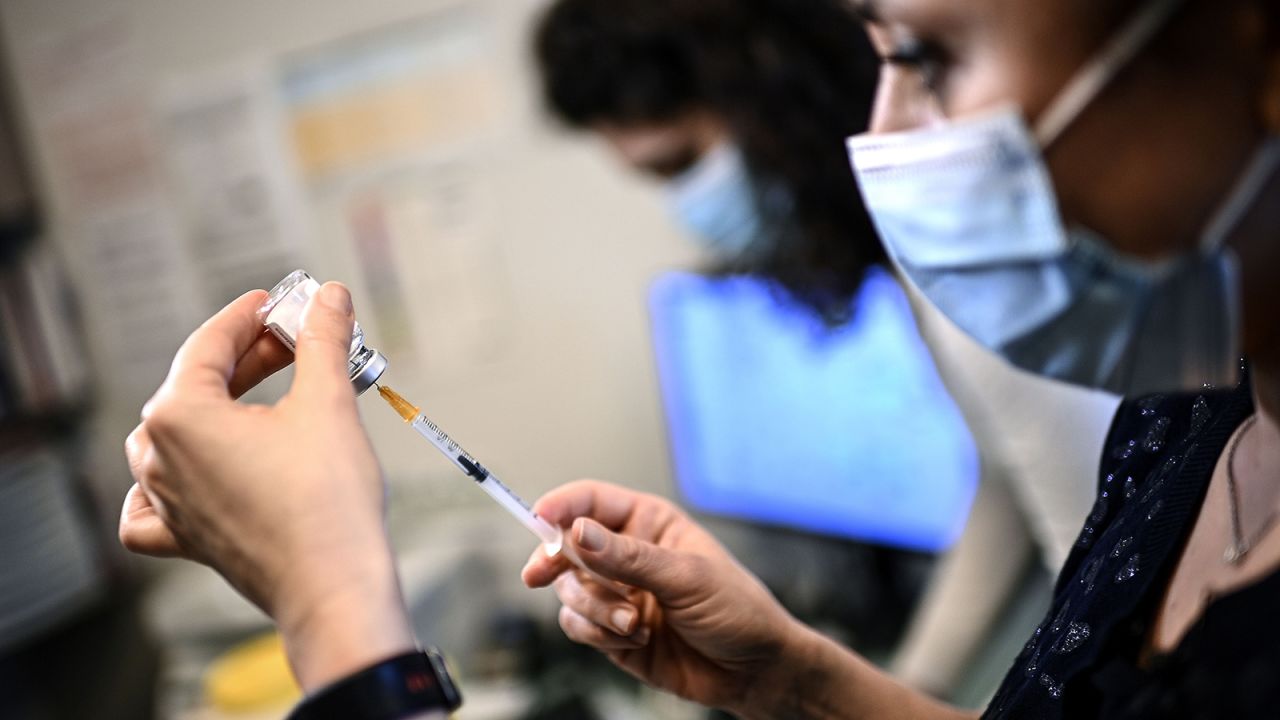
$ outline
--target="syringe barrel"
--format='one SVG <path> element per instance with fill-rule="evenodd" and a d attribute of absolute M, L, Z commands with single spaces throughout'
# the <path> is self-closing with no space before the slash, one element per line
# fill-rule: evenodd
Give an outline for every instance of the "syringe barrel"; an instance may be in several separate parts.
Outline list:
<path fill-rule="evenodd" d="M 481 488 L 520 521 L 523 525 L 537 536 L 546 547 L 554 546 L 558 550 L 562 540 L 561 531 L 548 523 L 531 510 L 521 499 L 495 477 L 490 475 L 478 484 Z"/>
<path fill-rule="evenodd" d="M 436 447 L 456 466 L 464 473 L 472 477 L 478 482 L 482 481 L 488 474 L 475 458 L 468 453 L 442 430 L 424 415 L 419 415 L 412 424 L 413 428 Z"/>

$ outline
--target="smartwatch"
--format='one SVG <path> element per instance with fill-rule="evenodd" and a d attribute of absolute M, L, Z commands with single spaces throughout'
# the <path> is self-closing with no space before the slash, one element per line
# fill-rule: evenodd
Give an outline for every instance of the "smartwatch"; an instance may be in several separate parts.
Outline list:
<path fill-rule="evenodd" d="M 449 713 L 461 706 L 462 700 L 440 653 L 432 648 L 387 659 L 327 686 L 298 705 L 289 716 L 287 720 L 398 720 L 433 711 Z"/>

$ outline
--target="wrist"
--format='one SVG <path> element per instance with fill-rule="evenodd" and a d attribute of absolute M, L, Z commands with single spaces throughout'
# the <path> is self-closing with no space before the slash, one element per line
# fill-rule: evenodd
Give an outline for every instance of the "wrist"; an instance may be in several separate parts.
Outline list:
<path fill-rule="evenodd" d="M 737 712 L 745 720 L 809 720 L 863 718 L 889 719 L 894 718 L 934 718 L 950 720 L 977 717 L 948 707 L 903 686 L 853 652 L 797 621 L 793 621 L 794 627 L 771 669 L 762 674 L 759 690 L 751 699 L 751 704 Z"/>
<path fill-rule="evenodd" d="M 822 671 L 821 664 L 824 660 L 821 644 L 823 638 L 798 621 L 789 618 L 789 624 L 784 633 L 782 642 L 773 662 L 756 676 L 740 707 L 729 709 L 735 716 L 748 720 L 775 720 L 796 716 L 785 709 L 790 707 L 798 689 Z"/>
<path fill-rule="evenodd" d="M 440 717 L 461 707 L 462 699 L 440 654 L 433 650 L 406 653 L 388 658 L 340 680 L 307 697 L 289 716 L 289 720 L 326 720 L 334 717 L 349 720 L 383 720 L 421 718 L 427 716 Z"/>
<path fill-rule="evenodd" d="M 276 618 L 294 674 L 304 691 L 310 693 L 374 663 L 416 649 L 416 641 L 403 599 L 394 565 L 388 550 L 383 556 L 366 560 L 366 565 L 339 582 L 303 583 L 292 591 L 293 596 Z"/>
<path fill-rule="evenodd" d="M 822 718 L 864 717 L 844 701 L 850 699 L 850 687 L 860 685 L 860 674 L 865 664 L 860 657 L 799 621 L 793 620 L 775 663 L 761 675 L 747 706 L 736 711 L 743 720 L 816 720 Z"/>

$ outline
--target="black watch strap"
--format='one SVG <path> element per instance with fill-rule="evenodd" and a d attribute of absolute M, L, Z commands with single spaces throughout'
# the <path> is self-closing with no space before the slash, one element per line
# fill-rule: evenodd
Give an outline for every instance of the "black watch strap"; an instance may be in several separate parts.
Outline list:
<path fill-rule="evenodd" d="M 431 711 L 451 712 L 461 706 L 461 698 L 439 652 L 432 648 L 387 659 L 332 684 L 306 699 L 293 710 L 287 720 L 398 720 Z"/>

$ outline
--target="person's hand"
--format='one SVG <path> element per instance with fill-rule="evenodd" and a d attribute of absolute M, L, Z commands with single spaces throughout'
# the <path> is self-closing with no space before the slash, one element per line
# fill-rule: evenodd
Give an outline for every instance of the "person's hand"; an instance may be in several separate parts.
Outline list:
<path fill-rule="evenodd" d="M 291 361 L 292 355 L 264 330 L 256 314 L 267 294 L 252 291 L 229 305 L 190 336 L 175 358 L 168 378 L 142 411 L 142 422 L 126 440 L 126 451 L 136 484 L 128 493 L 121 516 L 120 539 L 129 550 L 150 555 L 184 557 L 208 564 L 278 622 L 300 684 L 309 689 L 414 646 L 384 527 L 384 489 L 381 472 L 361 423 L 346 364 L 354 317 L 349 293 L 341 285 L 326 284 L 308 306 L 297 341 L 296 375 L 289 394 L 272 407 L 237 402 L 237 397 Z"/>
<path fill-rule="evenodd" d="M 599 482 L 585 481 L 566 485 L 541 498 L 534 510 L 549 522 L 567 527 L 565 541 L 589 569 L 603 578 L 635 588 L 625 599 L 568 565 L 562 554 L 550 558 L 539 548 L 522 573 L 529 587 L 553 586 L 563 604 L 559 618 L 562 629 L 572 640 L 601 649 L 614 663 L 652 685 L 701 704 L 730 709 L 743 708 L 779 678 L 776 665 L 803 631 L 756 578 L 738 564 L 716 540 L 667 500 Z"/>

